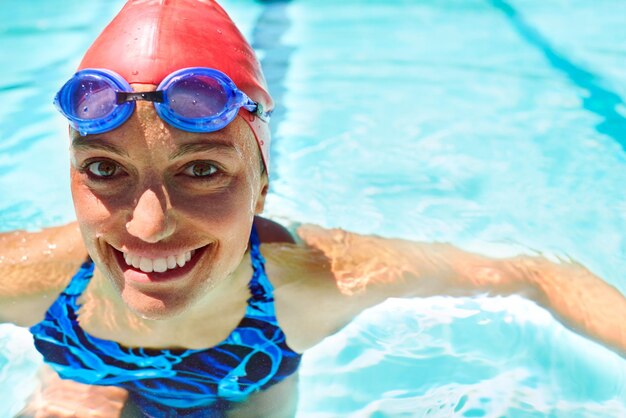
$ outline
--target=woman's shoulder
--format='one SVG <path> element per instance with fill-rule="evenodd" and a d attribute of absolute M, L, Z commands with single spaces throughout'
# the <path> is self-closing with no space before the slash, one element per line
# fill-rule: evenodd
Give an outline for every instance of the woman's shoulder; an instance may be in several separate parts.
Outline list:
<path fill-rule="evenodd" d="M 308 247 L 298 244 L 293 234 L 286 227 L 275 221 L 257 216 L 254 221 L 254 223 L 261 245 L 261 251 L 266 261 L 266 269 L 271 282 L 273 283 L 274 287 L 280 287 L 288 282 L 292 284 L 296 277 L 301 283 L 304 278 L 310 276 L 309 272 L 312 266 L 318 266 L 317 262 L 312 260 L 315 256 Z"/>
<path fill-rule="evenodd" d="M 72 223 L 66 225 L 44 229 L 36 232 L 20 231 L 8 232 L 0 234 L 0 322 L 9 322 L 24 326 L 28 326 L 41 318 L 55 297 L 67 284 L 87 255 L 77 223 Z"/>
<path fill-rule="evenodd" d="M 302 236 L 298 233 L 299 243 L 277 242 L 263 244 L 260 249 L 266 261 L 265 267 L 268 277 L 273 286 L 277 320 L 285 334 L 290 347 L 298 352 L 303 352 L 347 324 L 361 309 L 358 298 L 351 298 L 338 284 L 332 268 L 334 263 L 324 252 L 301 241 Z"/>
<path fill-rule="evenodd" d="M 261 251 L 266 261 L 266 270 L 271 281 L 275 288 L 279 288 L 289 285 L 289 289 L 307 289 L 311 287 L 335 287 L 330 269 L 330 263 L 327 257 L 320 251 L 303 243 L 292 234 L 289 229 L 274 221 L 268 219 L 257 217 L 254 222 L 262 245 Z"/>
<path fill-rule="evenodd" d="M 293 236 L 287 228 L 275 221 L 258 216 L 256 216 L 254 220 L 254 224 L 258 234 L 261 243 L 266 244 L 274 243 L 293 244 L 296 242 Z"/>

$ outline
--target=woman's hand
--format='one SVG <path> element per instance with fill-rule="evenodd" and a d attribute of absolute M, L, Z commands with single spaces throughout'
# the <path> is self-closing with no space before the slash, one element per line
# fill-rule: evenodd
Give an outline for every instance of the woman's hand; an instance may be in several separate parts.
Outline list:
<path fill-rule="evenodd" d="M 559 263 L 553 263 L 543 258 L 537 257 L 519 257 L 510 260 L 508 264 L 513 276 L 532 284 L 538 291 L 538 297 L 534 300 L 549 311 L 563 324 L 574 331 L 592 338 L 611 348 L 626 359 L 626 298 L 618 289 L 607 283 L 580 264 L 572 261 L 563 261 Z"/>
<path fill-rule="evenodd" d="M 40 372 L 41 386 L 29 400 L 27 407 L 16 418 L 128 418 L 141 416 L 129 400 L 127 390 L 111 386 L 96 386 L 83 384 L 68 380 L 61 379 L 58 374 L 45 365 Z"/>

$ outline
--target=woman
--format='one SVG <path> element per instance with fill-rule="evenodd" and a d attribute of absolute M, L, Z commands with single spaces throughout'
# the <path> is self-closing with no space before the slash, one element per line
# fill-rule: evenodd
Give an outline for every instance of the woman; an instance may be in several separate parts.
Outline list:
<path fill-rule="evenodd" d="M 522 257 L 496 261 L 441 244 L 422 244 L 305 227 L 297 231 L 304 244 L 298 246 L 281 226 L 260 217 L 268 187 L 269 143 L 268 119 L 273 105 L 254 54 L 228 17 L 213 1 L 130 1 L 87 52 L 76 75 L 58 92 L 57 105 L 70 122 L 71 184 L 78 223 L 31 234 L 18 232 L 1 236 L 2 261 L 0 320 L 31 327 L 37 347 L 63 380 L 49 374 L 39 398 L 34 400 L 30 413 L 41 416 L 114 416 L 124 414 L 152 416 L 292 416 L 296 408 L 297 371 L 301 353 L 350 322 L 358 313 L 391 297 L 520 293 L 544 306 L 572 328 L 626 354 L 626 299 L 617 291 L 577 264 L 553 264 L 541 258 Z"/>

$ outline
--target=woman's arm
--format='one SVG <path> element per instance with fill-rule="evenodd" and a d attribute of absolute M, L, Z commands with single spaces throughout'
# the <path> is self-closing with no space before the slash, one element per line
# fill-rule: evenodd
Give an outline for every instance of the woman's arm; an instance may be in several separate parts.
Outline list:
<path fill-rule="evenodd" d="M 46 309 L 56 295 L 61 291 L 84 260 L 87 254 L 76 222 L 63 226 L 50 228 L 37 232 L 16 231 L 0 234 L 0 322 L 10 322 L 23 326 L 28 326 L 41 320 Z"/>
<path fill-rule="evenodd" d="M 553 263 L 542 257 L 521 256 L 507 259 L 493 259 L 461 250 L 451 245 L 435 243 L 429 244 L 354 234 L 339 230 L 325 230 L 319 227 L 305 226 L 297 230 L 300 237 L 310 246 L 323 252 L 327 259 L 338 289 L 344 294 L 353 295 L 357 304 L 362 300 L 363 309 L 380 300 L 389 297 L 425 297 L 438 295 L 471 296 L 480 294 L 499 295 L 520 294 L 546 308 L 567 327 L 602 343 L 626 358 L 626 298 L 614 287 L 605 282 L 579 264 L 571 262 Z"/>

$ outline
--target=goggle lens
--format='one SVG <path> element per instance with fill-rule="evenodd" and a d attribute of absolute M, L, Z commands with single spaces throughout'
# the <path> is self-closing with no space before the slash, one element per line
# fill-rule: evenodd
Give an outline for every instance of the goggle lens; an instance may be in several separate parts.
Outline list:
<path fill-rule="evenodd" d="M 81 119 L 97 119 L 105 117 L 113 112 L 116 106 L 116 93 L 113 86 L 107 81 L 95 75 L 89 75 L 83 78 L 79 83 L 73 83 L 68 86 L 67 95 L 69 99 L 67 105 L 69 111 Z"/>
<path fill-rule="evenodd" d="M 175 81 L 168 87 L 167 94 L 169 101 L 169 105 L 172 111 L 186 118 L 200 118 L 213 117 L 218 115 L 228 106 L 229 96 L 223 86 L 217 79 L 204 76 L 195 76 L 193 77 L 185 77 Z"/>

